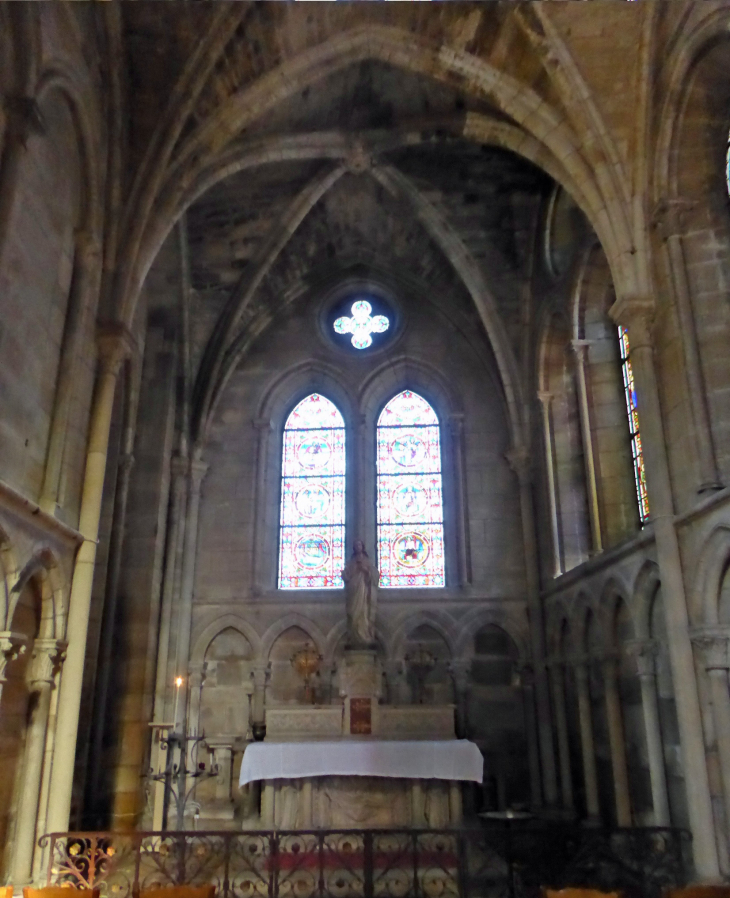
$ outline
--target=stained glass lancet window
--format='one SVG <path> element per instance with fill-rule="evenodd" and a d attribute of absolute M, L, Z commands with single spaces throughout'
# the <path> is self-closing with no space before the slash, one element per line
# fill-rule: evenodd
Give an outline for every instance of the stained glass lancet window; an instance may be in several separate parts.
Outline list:
<path fill-rule="evenodd" d="M 285 426 L 283 438 L 280 525 L 279 571 L 278 586 L 282 589 L 307 589 L 338 588 L 342 586 L 340 573 L 344 566 L 345 512 L 345 431 L 343 418 L 332 402 L 318 393 L 313 393 L 301 401 L 290 414 Z"/>
<path fill-rule="evenodd" d="M 646 486 L 645 469 L 639 426 L 639 421 L 633 372 L 630 357 L 630 349 L 628 335 L 626 328 L 619 326 L 618 330 L 623 379 L 630 433 L 635 480 L 640 520 L 643 525 L 649 519 L 649 506 Z"/>
<path fill-rule="evenodd" d="M 445 586 L 442 483 L 439 421 L 433 409 L 425 399 L 410 390 L 405 390 L 390 400 L 381 413 L 377 426 L 377 494 L 378 556 L 381 587 L 441 587 Z"/>

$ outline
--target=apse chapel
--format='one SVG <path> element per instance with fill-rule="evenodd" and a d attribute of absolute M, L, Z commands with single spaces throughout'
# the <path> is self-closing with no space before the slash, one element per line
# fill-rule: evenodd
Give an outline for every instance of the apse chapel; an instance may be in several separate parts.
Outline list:
<path fill-rule="evenodd" d="M 132 3 L 2 3 L 0 15 L 0 841 L 3 881 L 16 887 L 91 875 L 71 858 L 83 843 L 45 833 L 105 832 L 107 847 L 146 831 L 216 831 L 229 848 L 254 832 L 282 857 L 282 833 L 351 831 L 365 871 L 327 894 L 394 894 L 373 887 L 378 831 L 450 833 L 475 852 L 474 833 L 529 831 L 537 846 L 553 833 L 625 833 L 642 857 L 659 851 L 666 872 L 683 852 L 686 881 L 718 882 L 730 876 L 730 196 L 730 3 L 717 0 L 546 2 L 141 2 Z M 449 894 L 457 849 L 432 890 L 418 858 L 410 864 L 423 895 Z M 491 854 L 494 881 L 515 867 Z M 196 873 L 228 894 L 222 872 Z M 238 898 L 258 888 L 240 872 Z"/>

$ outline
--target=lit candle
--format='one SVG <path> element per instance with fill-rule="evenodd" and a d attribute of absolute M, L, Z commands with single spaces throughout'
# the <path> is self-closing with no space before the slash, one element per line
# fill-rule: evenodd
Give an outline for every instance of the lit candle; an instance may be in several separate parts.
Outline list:
<path fill-rule="evenodd" d="M 182 676 L 175 679 L 176 690 L 174 707 L 173 724 L 173 731 L 176 731 L 177 727 L 178 719 L 178 713 L 180 692 L 180 688 L 183 682 Z"/>

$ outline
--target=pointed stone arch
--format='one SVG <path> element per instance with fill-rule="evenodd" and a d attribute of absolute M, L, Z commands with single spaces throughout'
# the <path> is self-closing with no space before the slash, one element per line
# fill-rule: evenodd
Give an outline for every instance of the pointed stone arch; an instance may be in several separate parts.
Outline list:
<path fill-rule="evenodd" d="M 221 616 L 217 616 L 200 629 L 193 642 L 193 646 L 190 656 L 190 664 L 198 664 L 204 661 L 207 650 L 214 639 L 222 632 L 227 629 L 237 630 L 249 643 L 255 658 L 261 657 L 261 638 L 251 624 L 241 615 L 234 613 L 228 613 Z"/>
<path fill-rule="evenodd" d="M 269 659 L 272 648 L 278 637 L 289 629 L 297 628 L 303 631 L 313 642 L 318 652 L 324 656 L 327 642 L 326 636 L 316 623 L 298 612 L 290 612 L 279 619 L 268 628 L 261 638 L 261 657 L 264 661 Z"/>

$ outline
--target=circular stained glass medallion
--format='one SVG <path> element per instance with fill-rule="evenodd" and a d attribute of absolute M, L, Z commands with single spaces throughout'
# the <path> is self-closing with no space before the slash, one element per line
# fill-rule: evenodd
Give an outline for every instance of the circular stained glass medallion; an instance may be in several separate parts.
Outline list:
<path fill-rule="evenodd" d="M 413 467 L 421 463 L 424 459 L 426 455 L 426 444 L 415 434 L 409 433 L 399 435 L 391 444 L 390 447 L 390 453 L 395 463 L 403 467 Z"/>
<path fill-rule="evenodd" d="M 295 503 L 298 512 L 305 517 L 310 518 L 316 518 L 324 515 L 330 503 L 330 494 L 323 486 L 307 484 L 300 489 L 296 494 Z"/>
<path fill-rule="evenodd" d="M 393 556 L 399 566 L 412 569 L 420 567 L 427 561 L 430 551 L 429 540 L 422 534 L 415 532 L 406 532 L 396 537 L 393 544 Z"/>
<path fill-rule="evenodd" d="M 420 487 L 412 484 L 406 484 L 394 489 L 392 496 L 392 502 L 396 511 L 399 516 L 408 518 L 423 517 L 426 511 L 428 503 L 428 496 L 427 491 Z"/>
<path fill-rule="evenodd" d="M 330 544 L 324 537 L 315 535 L 310 535 L 301 537 L 294 546 L 294 553 L 297 563 L 306 569 L 314 571 L 324 566 L 329 558 L 330 554 Z"/>
<path fill-rule="evenodd" d="M 300 444 L 297 453 L 299 462 L 303 467 L 313 469 L 319 469 L 325 466 L 328 462 L 332 454 L 332 450 L 330 445 L 325 438 L 319 435 L 312 435 L 304 438 Z"/>

